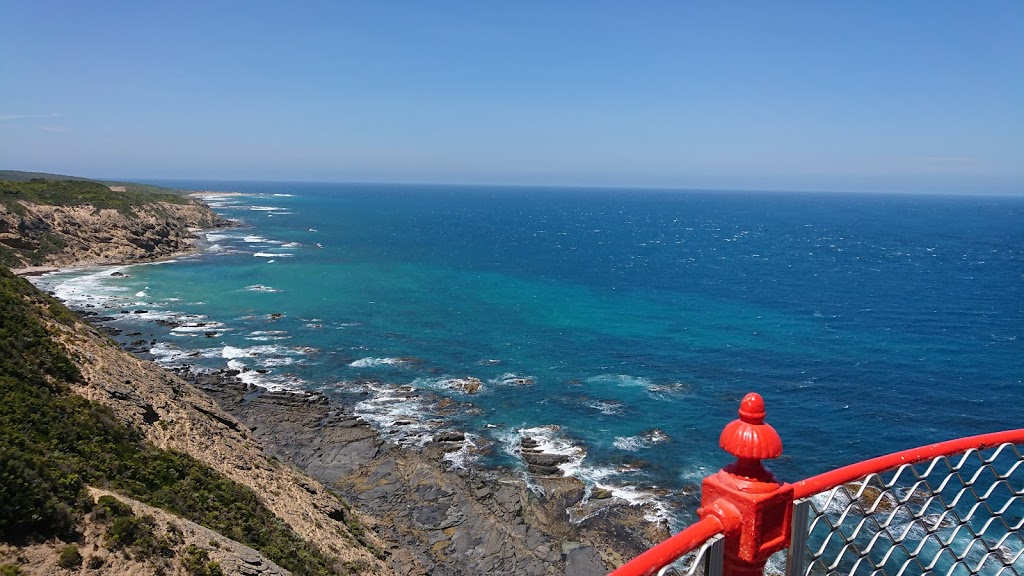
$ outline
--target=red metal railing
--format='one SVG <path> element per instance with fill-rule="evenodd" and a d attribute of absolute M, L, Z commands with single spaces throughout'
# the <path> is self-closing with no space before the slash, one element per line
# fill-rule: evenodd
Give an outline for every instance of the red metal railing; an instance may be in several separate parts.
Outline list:
<path fill-rule="evenodd" d="M 727 424 L 720 437 L 720 446 L 738 459 L 734 463 L 704 479 L 699 521 L 615 570 L 611 576 L 635 576 L 661 574 L 678 567 L 678 559 L 690 553 L 690 562 L 679 569 L 685 574 L 744 576 L 761 575 L 770 556 L 788 548 L 786 575 L 830 574 L 1024 574 L 1024 453 L 1024 429 L 968 437 L 912 449 L 860 462 L 791 484 L 781 483 L 760 462 L 781 455 L 783 445 L 775 429 L 764 422 L 764 402 L 758 394 L 749 394 L 742 400 L 738 419 Z"/>

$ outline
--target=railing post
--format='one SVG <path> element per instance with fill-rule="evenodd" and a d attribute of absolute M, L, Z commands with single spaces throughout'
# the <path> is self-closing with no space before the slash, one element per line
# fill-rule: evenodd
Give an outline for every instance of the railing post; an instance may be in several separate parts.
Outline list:
<path fill-rule="evenodd" d="M 704 479 L 702 487 L 702 502 L 698 512 L 701 517 L 716 516 L 725 528 L 724 576 L 762 576 L 765 564 L 772 554 L 786 547 L 790 536 L 793 495 L 793 485 L 779 482 L 771 472 L 763 466 L 761 460 L 775 458 L 782 454 L 782 441 L 775 429 L 765 422 L 765 409 L 762 397 L 754 392 L 743 397 L 739 411 L 739 418 L 726 425 L 720 437 L 720 446 L 738 459 L 734 463 Z"/>

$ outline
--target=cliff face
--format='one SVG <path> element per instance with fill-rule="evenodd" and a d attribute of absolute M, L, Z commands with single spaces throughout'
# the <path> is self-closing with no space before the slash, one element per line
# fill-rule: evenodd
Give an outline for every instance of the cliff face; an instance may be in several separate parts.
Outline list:
<path fill-rule="evenodd" d="M 0 255 L 9 267 L 49 265 L 56 266 L 142 262 L 171 256 L 192 250 L 193 230 L 226 225 L 226 221 L 200 202 L 189 199 L 180 203 L 154 202 L 133 206 L 128 210 L 97 208 L 92 205 L 55 205 L 35 203 L 23 200 L 5 205 L 0 203 Z"/>
<path fill-rule="evenodd" d="M 264 454 L 264 446 L 251 432 L 204 394 L 185 381 L 150 362 L 141 360 L 125 352 L 91 326 L 78 322 L 72 327 L 50 322 L 51 332 L 82 373 L 85 382 L 72 385 L 72 391 L 110 408 L 119 419 L 142 432 L 147 440 L 159 448 L 179 451 L 189 455 L 255 492 L 267 508 L 299 535 L 349 566 L 359 566 L 362 573 L 392 573 L 371 551 L 383 547 L 381 542 L 361 529 L 363 519 L 316 480 Z"/>
<path fill-rule="evenodd" d="M 362 525 L 361 516 L 315 480 L 265 454 L 261 442 L 209 398 L 178 377 L 121 350 L 114 342 L 18 277 L 0 267 L 0 403 L 0 566 L 2 573 L 60 574 L 58 566 L 91 567 L 110 574 L 213 574 L 189 569 L 190 563 L 214 561 L 230 574 L 369 574 L 394 574 L 377 556 L 384 545 Z M 184 518 L 212 519 L 202 508 L 219 510 L 238 523 L 210 530 Z M 112 492 L 125 510 L 114 516 L 97 512 Z M 81 485 L 89 485 L 88 496 L 78 491 Z M 73 547 L 73 563 L 63 553 Z"/>

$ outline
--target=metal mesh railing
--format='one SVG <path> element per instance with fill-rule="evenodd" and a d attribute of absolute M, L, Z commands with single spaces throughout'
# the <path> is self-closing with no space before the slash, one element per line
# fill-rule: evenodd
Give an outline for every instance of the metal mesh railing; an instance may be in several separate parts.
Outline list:
<path fill-rule="evenodd" d="M 870 475 L 794 502 L 792 539 L 786 573 L 795 576 L 846 574 L 853 575 L 913 575 L 924 574 L 1001 576 L 1024 575 L 1024 537 L 1019 533 L 1024 525 L 1024 458 L 1021 445 L 1006 443 L 983 450 L 971 449 L 955 456 L 941 456 Z"/>
<path fill-rule="evenodd" d="M 673 563 L 663 567 L 656 572 L 657 576 L 719 576 L 722 572 L 722 559 L 723 534 L 717 534 L 704 542 L 698 549 L 681 557 Z"/>
<path fill-rule="evenodd" d="M 721 576 L 723 568 L 724 539 L 721 524 L 713 518 L 704 518 L 613 571 L 612 576 L 693 576 L 697 575 L 710 576 Z"/>

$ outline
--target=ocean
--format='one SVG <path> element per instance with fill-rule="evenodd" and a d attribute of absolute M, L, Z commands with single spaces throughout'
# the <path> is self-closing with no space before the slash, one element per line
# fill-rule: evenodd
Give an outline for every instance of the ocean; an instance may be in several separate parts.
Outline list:
<path fill-rule="evenodd" d="M 316 391 L 344 400 L 392 441 L 416 447 L 444 429 L 468 432 L 466 447 L 448 456 L 451 466 L 505 467 L 526 473 L 516 448 L 521 437 L 534 437 L 548 450 L 573 456 L 563 470 L 623 497 L 655 504 L 655 514 L 676 522 L 692 517 L 699 480 L 732 459 L 718 447 L 718 435 L 747 391 L 764 395 L 768 420 L 782 436 L 786 453 L 768 466 L 783 480 L 793 481 L 865 458 L 955 437 L 1020 427 L 1024 369 L 1024 198 L 456 186 L 227 182 L 157 182 L 185 189 L 235 191 L 243 195 L 206 197 L 215 210 L 245 227 L 205 232 L 202 253 L 165 263 L 61 272 L 34 279 L 75 307 L 108 316 L 124 344 L 140 346 L 163 365 L 245 369 L 242 378 L 268 387 Z"/>

